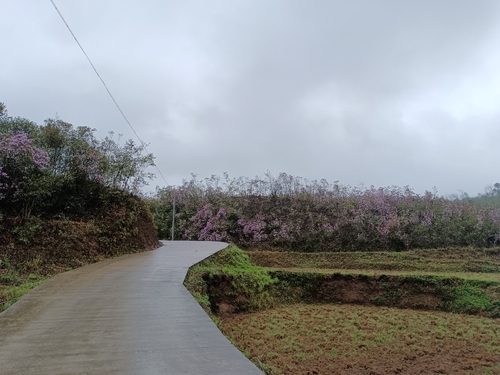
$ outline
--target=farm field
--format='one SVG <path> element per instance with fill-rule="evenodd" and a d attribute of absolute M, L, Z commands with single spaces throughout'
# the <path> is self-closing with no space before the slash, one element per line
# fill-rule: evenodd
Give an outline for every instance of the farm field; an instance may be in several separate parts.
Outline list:
<path fill-rule="evenodd" d="M 457 272 L 490 273 L 500 274 L 500 248 L 481 249 L 469 248 L 446 248 L 444 249 L 416 250 L 401 252 L 368 251 L 364 252 L 324 252 L 314 253 L 271 251 L 247 251 L 246 253 L 254 264 L 264 267 L 287 268 L 332 269 L 385 270 L 437 272 L 442 273 Z"/>
<path fill-rule="evenodd" d="M 234 248 L 211 262 L 209 274 L 204 279 L 207 284 L 205 306 L 214 317 L 224 334 L 261 369 L 271 375 L 316 374 L 500 374 L 500 258 L 498 249 L 441 249 L 412 251 L 397 253 L 383 252 L 304 253 L 251 250 L 239 255 Z M 262 283 L 260 274 L 270 275 L 270 279 Z M 261 289 L 253 294 L 248 290 L 257 286 Z"/>
<path fill-rule="evenodd" d="M 222 317 L 220 323 L 223 332 L 253 361 L 268 374 L 284 375 L 301 374 L 305 375 L 350 374 L 500 374 L 500 325 L 497 320 L 480 317 L 439 312 L 419 311 L 382 307 L 350 305 L 332 305 L 298 304 L 270 310 Z"/>

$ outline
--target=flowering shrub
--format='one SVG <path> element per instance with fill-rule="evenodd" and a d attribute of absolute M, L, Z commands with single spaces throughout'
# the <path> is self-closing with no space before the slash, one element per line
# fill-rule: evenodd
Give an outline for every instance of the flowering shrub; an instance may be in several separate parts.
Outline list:
<path fill-rule="evenodd" d="M 185 236 L 189 238 L 189 239 L 205 241 L 225 241 L 229 240 L 228 233 L 228 226 L 225 217 L 227 213 L 223 207 L 215 212 L 213 208 L 210 204 L 206 204 L 198 210 L 194 216 L 189 219 L 191 223 L 190 228 L 185 231 Z"/>
<path fill-rule="evenodd" d="M 39 148 L 33 146 L 33 140 L 28 138 L 25 134 L 4 135 L 0 134 L 0 200 L 14 195 L 32 173 L 49 167 L 49 157 L 47 153 Z"/>
<path fill-rule="evenodd" d="M 200 182 L 195 176 L 178 187 L 159 188 L 153 203 L 156 213 L 156 221 L 161 237 L 170 238 L 172 204 L 175 195 L 176 205 L 176 218 L 175 233 L 176 239 L 231 241 L 243 246 L 276 247 L 307 251 L 390 250 L 454 246 L 490 246 L 497 240 L 500 227 L 500 208 L 477 206 L 469 199 L 446 199 L 430 192 L 420 195 L 407 187 L 368 188 L 364 189 L 329 183 L 325 181 L 309 181 L 282 173 L 275 179 L 269 173 L 263 178 L 249 179 L 245 178 L 231 179 L 226 175 L 222 178 L 215 176 Z"/>

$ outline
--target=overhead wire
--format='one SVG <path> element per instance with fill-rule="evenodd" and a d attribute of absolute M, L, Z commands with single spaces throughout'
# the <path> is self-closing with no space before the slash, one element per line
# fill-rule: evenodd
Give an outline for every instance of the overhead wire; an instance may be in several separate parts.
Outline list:
<path fill-rule="evenodd" d="M 95 73 L 100 80 L 107 92 L 110 97 L 120 113 L 126 122 L 132 130 L 141 145 L 148 154 L 150 154 L 147 149 L 146 145 L 141 139 L 129 120 L 128 119 L 115 99 L 104 80 L 99 73 L 88 55 L 80 43 L 67 22 L 53 0 L 50 0 L 55 9 L 77 44 L 83 53 L 90 64 Z M 164 181 L 166 185 L 168 185 L 167 181 L 158 167 L 155 162 L 154 165 L 159 174 Z"/>

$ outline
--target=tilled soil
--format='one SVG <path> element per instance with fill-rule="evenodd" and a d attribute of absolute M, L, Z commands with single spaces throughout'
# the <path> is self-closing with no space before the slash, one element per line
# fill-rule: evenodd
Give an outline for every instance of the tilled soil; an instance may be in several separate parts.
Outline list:
<path fill-rule="evenodd" d="M 401 374 L 500 374 L 500 321 L 481 317 L 445 313 L 351 305 L 309 305 L 299 304 L 277 309 L 245 314 L 221 316 L 222 331 L 253 361 L 269 374 L 285 375 L 296 374 L 312 375 L 337 374 L 364 374 L 368 375 Z"/>

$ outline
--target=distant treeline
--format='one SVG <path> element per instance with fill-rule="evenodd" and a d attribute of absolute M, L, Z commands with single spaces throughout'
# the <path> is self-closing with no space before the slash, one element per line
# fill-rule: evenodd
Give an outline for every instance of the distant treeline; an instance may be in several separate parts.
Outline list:
<path fill-rule="evenodd" d="M 325 180 L 311 181 L 283 173 L 275 178 L 269 173 L 262 178 L 234 178 L 213 176 L 204 180 L 198 180 L 195 176 L 178 187 L 171 186 L 157 190 L 156 196 L 151 201 L 160 238 L 171 239 L 172 214 L 174 197 L 176 202 L 175 221 L 175 239 L 231 241 L 241 246 L 267 248 L 279 248 L 304 251 L 354 251 L 389 250 L 398 251 L 416 248 L 432 248 L 454 246 L 466 246 L 485 247 L 495 245 L 500 229 L 500 208 L 475 204 L 472 199 L 447 199 L 429 191 L 421 196 L 408 187 L 359 188 L 329 183 Z"/>
<path fill-rule="evenodd" d="M 479 205 L 486 206 L 491 206 L 500 207 L 500 183 L 495 183 L 495 184 L 486 188 L 484 193 L 480 194 L 476 197 L 471 198 L 473 202 Z"/>

